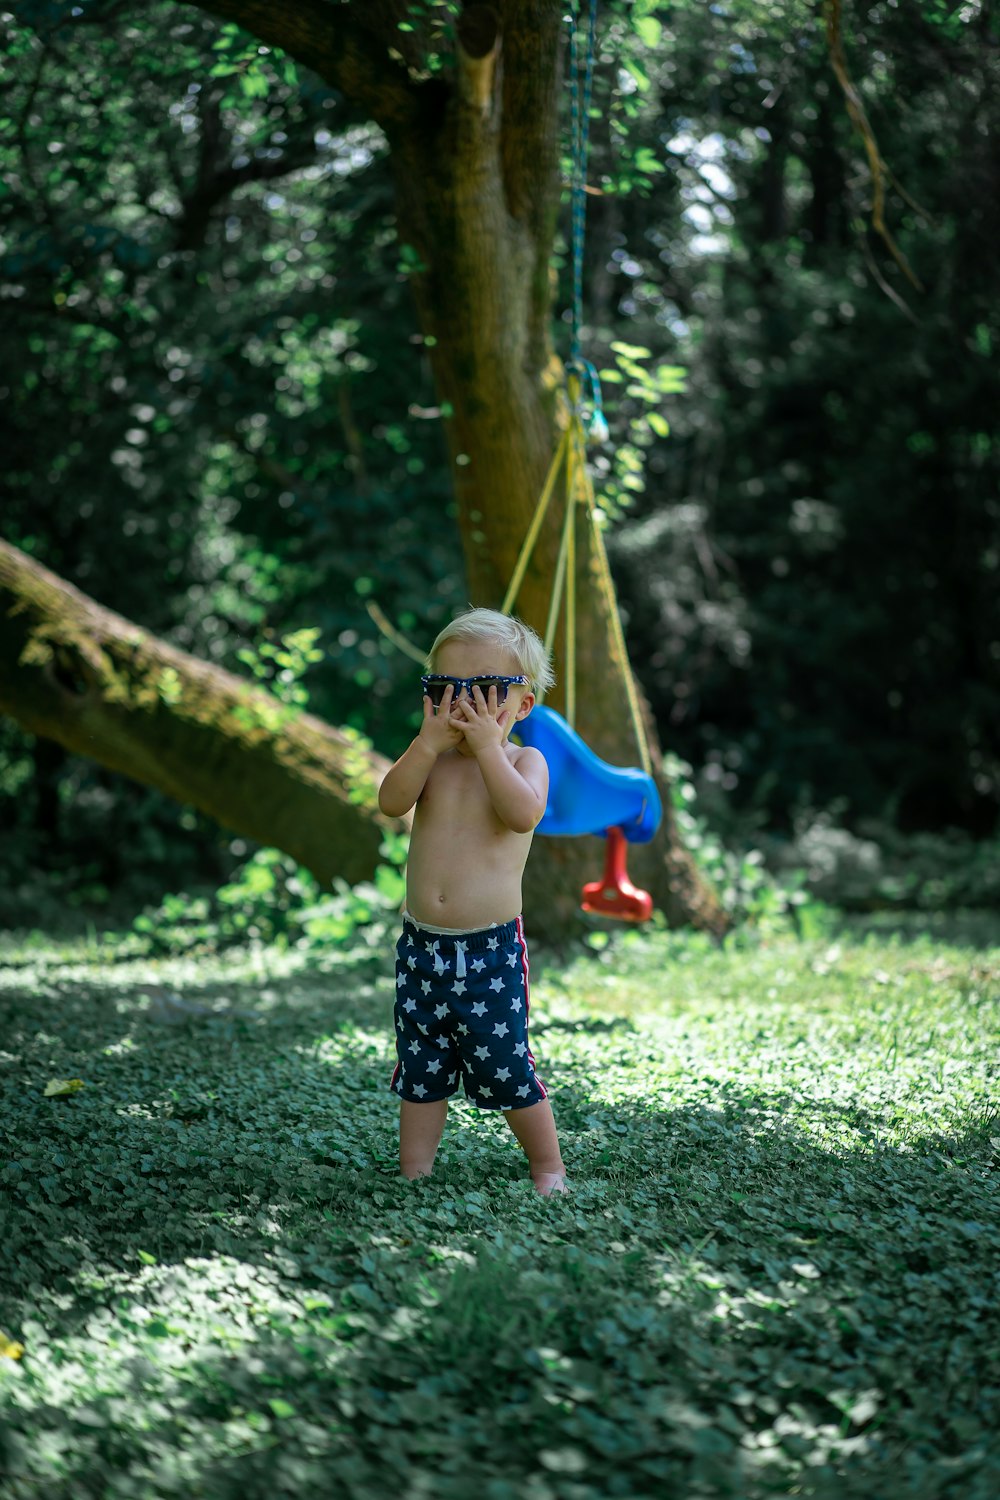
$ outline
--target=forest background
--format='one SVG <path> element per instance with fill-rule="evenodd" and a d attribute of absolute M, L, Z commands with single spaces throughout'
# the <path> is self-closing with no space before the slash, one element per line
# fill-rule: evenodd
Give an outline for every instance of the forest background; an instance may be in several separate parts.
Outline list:
<path fill-rule="evenodd" d="M 741 900 L 722 846 L 778 870 L 803 869 L 810 890 L 841 905 L 995 905 L 1000 899 L 1000 608 L 996 424 L 1000 199 L 999 40 L 990 5 L 926 0 L 845 9 L 846 58 L 886 169 L 886 220 L 897 254 L 873 226 L 870 161 L 832 66 L 820 5 L 799 3 L 637 4 L 601 7 L 587 209 L 584 349 L 602 373 L 612 441 L 592 453 L 631 658 L 670 757 L 689 842 L 711 855 L 731 906 Z M 412 248 L 398 242 L 384 135 L 292 59 L 190 6 L 32 3 L 1 13 L 4 85 L 0 238 L 3 437 L 2 537 L 96 599 L 186 651 L 244 674 L 397 756 L 418 723 L 417 669 L 374 624 L 371 603 L 422 646 L 468 601 L 440 406 L 411 300 Z M 5 857 L 0 922 L 11 926 L 138 909 L 172 891 L 229 882 L 253 849 L 203 816 L 0 719 L 0 819 Z M 458 5 L 417 4 L 405 11 L 446 57 Z M 570 302 L 566 221 L 555 261 L 558 311 Z M 676 366 L 687 370 L 685 390 L 665 396 Z"/>

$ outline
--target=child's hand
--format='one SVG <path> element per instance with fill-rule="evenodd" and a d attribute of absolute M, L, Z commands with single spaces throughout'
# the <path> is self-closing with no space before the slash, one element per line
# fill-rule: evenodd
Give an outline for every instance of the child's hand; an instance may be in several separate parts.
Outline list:
<path fill-rule="evenodd" d="M 478 684 L 472 686 L 473 699 L 464 696 L 456 705 L 454 716 L 467 743 L 477 757 L 486 750 L 502 745 L 510 711 L 505 709 L 498 713 L 496 687 L 490 687 L 488 701 Z"/>
<path fill-rule="evenodd" d="M 437 756 L 460 743 L 463 736 L 461 726 L 450 716 L 454 689 L 450 684 L 446 687 L 440 706 L 436 712 L 429 696 L 425 694 L 423 698 L 423 721 L 418 737 L 423 744 Z"/>

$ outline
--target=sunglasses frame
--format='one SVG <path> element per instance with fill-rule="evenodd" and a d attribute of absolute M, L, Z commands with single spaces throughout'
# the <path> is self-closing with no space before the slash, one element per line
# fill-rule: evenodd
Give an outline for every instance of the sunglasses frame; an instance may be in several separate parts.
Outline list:
<path fill-rule="evenodd" d="M 526 675 L 508 676 L 501 674 L 482 674 L 469 678 L 453 677 L 449 675 L 436 673 L 421 676 L 422 691 L 431 698 L 433 707 L 440 707 L 443 700 L 444 691 L 449 684 L 454 688 L 453 701 L 457 701 L 464 686 L 471 699 L 473 685 L 478 685 L 487 697 L 488 690 L 482 690 L 482 683 L 487 680 L 491 687 L 497 686 L 497 707 L 506 701 L 508 691 L 511 686 L 527 686 L 530 680 Z M 442 686 L 441 698 L 436 704 L 429 689 L 431 684 Z M 501 685 L 503 689 L 503 696 L 499 695 Z"/>

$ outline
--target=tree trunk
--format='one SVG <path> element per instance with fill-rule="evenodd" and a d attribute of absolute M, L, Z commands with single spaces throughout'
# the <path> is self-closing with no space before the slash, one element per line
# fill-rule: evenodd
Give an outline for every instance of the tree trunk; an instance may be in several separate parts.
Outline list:
<path fill-rule="evenodd" d="M 379 862 L 379 846 L 387 830 L 402 830 L 404 822 L 384 818 L 377 809 L 377 788 L 389 764 L 353 736 L 288 706 L 228 672 L 171 647 L 129 621 L 105 609 L 12 546 L 0 541 L 0 708 L 30 731 L 202 810 L 235 832 L 286 851 L 326 883 L 338 875 L 351 883 L 370 876 Z"/>
<path fill-rule="evenodd" d="M 439 396 L 454 412 L 447 425 L 470 600 L 498 608 L 510 580 L 557 442 L 562 369 L 550 342 L 551 300 L 550 258 L 559 200 L 558 174 L 561 4 L 506 4 L 501 50 L 501 17 L 492 7 L 471 5 L 462 20 L 477 20 L 474 55 L 462 45 L 473 35 L 471 24 L 459 26 L 457 84 L 433 122 L 392 139 L 400 239 L 414 246 L 425 269 L 414 276 L 414 293 Z M 616 659 L 609 611 L 588 526 L 577 532 L 577 729 L 598 755 L 614 764 L 635 765 L 638 757 L 622 665 Z M 665 777 L 657 774 L 665 816 L 655 841 L 630 852 L 630 874 L 648 889 L 673 926 L 688 923 L 722 932 L 726 917 L 678 838 Z M 600 876 L 604 847 L 590 838 L 536 840 L 526 876 L 526 903 L 550 930 L 565 932 L 576 920 L 582 883 Z M 517 600 L 516 612 L 542 634 L 548 614 L 561 530 L 559 506 L 552 506 Z M 655 727 L 646 711 L 645 724 L 655 767 L 661 763 Z M 559 683 L 549 702 L 561 707 L 566 683 Z M 555 645 L 557 672 L 564 657 L 561 631 Z"/>
<path fill-rule="evenodd" d="M 446 424 L 470 600 L 496 608 L 503 598 L 556 444 L 562 369 L 549 338 L 552 307 L 551 253 L 558 212 L 563 0 L 495 0 L 495 4 L 467 3 L 457 23 L 456 69 L 428 77 L 420 51 L 419 27 L 400 31 L 398 0 L 353 0 L 336 6 L 313 0 L 282 8 L 261 0 L 194 0 L 203 8 L 236 22 L 314 69 L 385 130 L 392 152 L 400 241 L 416 250 L 422 269 L 413 275 L 414 294 L 440 401 L 453 412 Z M 631 765 L 637 761 L 623 665 L 614 653 L 609 606 L 602 592 L 589 536 L 580 534 L 577 551 L 578 730 L 598 754 L 612 763 Z M 655 841 L 633 852 L 634 871 L 675 926 L 686 922 L 721 933 L 727 919 L 678 837 L 665 781 L 658 775 L 666 815 Z M 596 847 L 587 840 L 537 840 L 532 854 L 529 899 L 539 899 L 544 925 L 563 929 L 574 920 L 580 885 L 593 875 Z M 517 613 L 540 631 L 544 630 L 558 549 L 558 505 L 542 531 L 517 604 Z M 654 766 L 661 760 L 653 725 L 648 724 Z"/>

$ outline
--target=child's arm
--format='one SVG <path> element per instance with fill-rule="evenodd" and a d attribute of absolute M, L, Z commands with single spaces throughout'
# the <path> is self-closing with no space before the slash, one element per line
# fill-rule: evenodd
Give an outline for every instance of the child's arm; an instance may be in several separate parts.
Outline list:
<path fill-rule="evenodd" d="M 502 746 L 486 748 L 476 756 L 495 811 L 503 823 L 515 833 L 531 833 L 545 812 L 548 787 L 548 767 L 540 751 L 530 747 L 524 749 L 518 757 L 516 765 L 509 760 Z"/>
<path fill-rule="evenodd" d="M 462 739 L 462 733 L 449 719 L 453 689 L 449 684 L 437 714 L 433 709 L 430 698 L 425 695 L 423 701 L 424 718 L 419 734 L 385 776 L 379 788 L 379 809 L 387 816 L 400 817 L 408 813 L 418 800 L 437 757 L 444 751 L 453 747 Z"/>
<path fill-rule="evenodd" d="M 497 709 L 496 689 L 491 687 L 488 701 L 477 684 L 473 689 L 474 701 L 460 699 L 456 712 L 462 723 L 462 732 L 476 757 L 495 811 L 503 823 L 513 832 L 530 833 L 544 815 L 548 791 L 548 767 L 541 753 L 530 747 L 521 750 L 515 765 L 508 757 L 502 741 L 510 711 Z"/>

